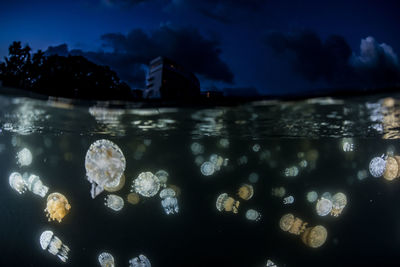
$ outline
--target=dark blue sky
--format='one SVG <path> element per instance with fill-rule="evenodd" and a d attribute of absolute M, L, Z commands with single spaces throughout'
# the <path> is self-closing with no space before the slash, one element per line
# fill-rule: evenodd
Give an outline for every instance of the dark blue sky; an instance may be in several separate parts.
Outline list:
<path fill-rule="evenodd" d="M 400 70 L 397 54 L 400 50 L 400 3 L 396 1 L 294 1 L 232 0 L 136 0 L 44 1 L 15 0 L 0 4 L 0 26 L 2 33 L 0 37 L 0 57 L 7 56 L 10 43 L 16 40 L 29 45 L 35 50 L 39 49 L 46 50 L 52 45 L 51 53 L 67 53 L 84 55 L 97 63 L 110 65 L 121 77 L 134 87 L 143 87 L 145 69 L 144 65 L 152 58 L 160 54 L 171 57 L 196 73 L 200 79 L 203 87 L 230 88 L 257 90 L 261 93 L 279 93 L 305 91 L 321 88 L 365 86 L 369 87 L 399 84 Z M 363 42 L 362 51 L 359 45 Z"/>

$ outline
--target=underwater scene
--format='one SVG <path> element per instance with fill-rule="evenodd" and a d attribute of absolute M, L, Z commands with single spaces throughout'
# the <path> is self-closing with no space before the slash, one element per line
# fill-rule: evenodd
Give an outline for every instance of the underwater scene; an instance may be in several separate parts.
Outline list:
<path fill-rule="evenodd" d="M 293 101 L 262 100 L 230 106 L 208 107 L 153 107 L 136 104 L 114 105 L 105 102 L 75 103 L 54 99 L 44 100 L 4 95 L 0 97 L 0 164 L 1 168 L 0 207 L 1 266 L 209 266 L 398 266 L 398 250 L 400 243 L 400 184 L 399 103 L 400 95 L 380 95 L 346 98 L 317 98 Z"/>

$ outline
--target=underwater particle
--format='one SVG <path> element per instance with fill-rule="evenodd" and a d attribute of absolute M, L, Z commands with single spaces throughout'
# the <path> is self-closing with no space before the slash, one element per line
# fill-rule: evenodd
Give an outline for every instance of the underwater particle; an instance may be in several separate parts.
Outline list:
<path fill-rule="evenodd" d="M 195 157 L 195 164 L 199 166 L 204 162 L 204 157 L 200 155 L 199 155 Z"/>
<path fill-rule="evenodd" d="M 18 152 L 16 158 L 17 158 L 17 162 L 19 166 L 29 166 L 32 162 L 33 157 L 31 151 L 29 149 L 25 148 L 22 149 L 22 150 Z"/>
<path fill-rule="evenodd" d="M 261 148 L 262 147 L 258 144 L 254 144 L 252 147 L 252 150 L 255 152 L 259 152 Z"/>
<path fill-rule="evenodd" d="M 254 194 L 254 190 L 252 185 L 246 184 L 242 184 L 238 191 L 237 195 L 242 199 L 244 200 L 248 200 L 252 198 Z"/>
<path fill-rule="evenodd" d="M 333 217 L 337 217 L 340 215 L 347 204 L 347 198 L 345 194 L 340 192 L 338 192 L 332 196 L 332 206 L 331 215 L 335 216 Z"/>
<path fill-rule="evenodd" d="M 288 232 L 296 235 L 300 235 L 306 229 L 306 225 L 309 223 L 304 222 L 300 219 L 294 216 L 293 214 L 289 213 L 282 216 L 279 223 L 281 229 Z"/>
<path fill-rule="evenodd" d="M 114 143 L 108 140 L 102 139 L 98 140 L 91 144 L 86 154 L 85 161 L 85 165 L 86 173 L 88 181 L 92 184 L 91 193 L 93 199 L 103 191 L 106 184 L 120 179 L 123 174 L 125 170 L 126 165 L 126 161 L 124 156 L 120 148 Z"/>
<path fill-rule="evenodd" d="M 47 193 L 49 189 L 47 186 L 43 185 L 42 181 L 41 181 L 39 176 L 32 174 L 29 177 L 28 174 L 24 174 L 23 177 L 24 180 L 26 185 L 27 185 L 28 190 L 32 192 L 37 195 L 41 196 L 43 199 Z"/>
<path fill-rule="evenodd" d="M 286 193 L 286 189 L 283 187 L 275 187 L 277 188 L 272 188 L 271 193 L 272 196 L 279 197 L 283 197 Z"/>
<path fill-rule="evenodd" d="M 315 202 L 318 199 L 318 195 L 316 191 L 311 191 L 307 193 L 307 201 L 311 203 Z"/>
<path fill-rule="evenodd" d="M 118 179 L 114 179 L 114 180 L 109 182 L 104 185 L 104 190 L 108 192 L 116 192 L 120 190 L 124 187 L 126 179 L 124 174 L 122 174 L 122 176 Z"/>
<path fill-rule="evenodd" d="M 155 173 L 155 176 L 157 176 L 159 180 L 162 187 L 166 187 L 166 184 L 168 180 L 169 175 L 167 171 L 163 170 L 160 170 Z"/>
<path fill-rule="evenodd" d="M 213 165 L 211 162 L 207 161 L 203 163 L 200 168 L 202 174 L 206 176 L 209 176 L 212 175 L 215 171 L 214 163 Z"/>
<path fill-rule="evenodd" d="M 123 208 L 124 204 L 124 203 L 123 199 L 119 196 L 112 194 L 108 194 L 105 198 L 105 206 L 106 206 L 115 211 L 119 211 Z"/>
<path fill-rule="evenodd" d="M 114 267 L 115 265 L 114 257 L 109 253 L 107 252 L 103 252 L 99 254 L 98 258 L 99 264 L 100 262 L 101 267 Z"/>
<path fill-rule="evenodd" d="M 204 151 L 204 146 L 199 143 L 195 142 L 191 144 L 191 150 L 194 155 L 198 155 L 203 153 Z"/>
<path fill-rule="evenodd" d="M 27 186 L 21 174 L 17 172 L 14 172 L 10 174 L 9 178 L 9 182 L 10 186 L 20 194 L 22 194 L 26 192 L 27 188 Z"/>
<path fill-rule="evenodd" d="M 219 145 L 223 148 L 228 148 L 230 144 L 229 140 L 225 138 L 223 138 L 219 140 Z"/>
<path fill-rule="evenodd" d="M 177 197 L 179 197 L 181 193 L 181 191 L 180 187 L 179 187 L 175 185 L 171 185 L 170 183 L 169 188 L 170 188 L 174 190 L 176 194 Z"/>
<path fill-rule="evenodd" d="M 292 204 L 294 201 L 294 197 L 290 195 L 290 196 L 284 198 L 283 200 L 283 204 L 287 205 L 288 204 Z"/>
<path fill-rule="evenodd" d="M 133 182 L 131 192 L 136 192 L 143 196 L 147 197 L 151 197 L 157 194 L 159 190 L 161 185 L 159 180 L 157 176 L 150 172 L 143 172 L 138 175 L 138 176 Z"/>
<path fill-rule="evenodd" d="M 293 167 L 286 168 L 284 171 L 284 175 L 287 177 L 294 177 L 298 175 L 299 171 L 300 170 L 296 167 L 298 166 L 291 166 Z"/>
<path fill-rule="evenodd" d="M 398 162 L 396 158 L 397 157 L 387 157 L 386 162 L 385 170 L 383 174 L 383 178 L 389 181 L 391 181 L 396 178 L 398 178 L 399 168 Z"/>
<path fill-rule="evenodd" d="M 257 211 L 253 209 L 249 209 L 249 211 L 248 209 L 245 215 L 248 220 L 255 221 L 259 221 L 261 219 L 261 215 L 260 212 Z"/>
<path fill-rule="evenodd" d="M 318 215 L 321 216 L 325 216 L 329 214 L 331 212 L 333 205 L 331 200 L 323 197 L 322 197 L 317 201 L 316 206 L 316 210 Z"/>
<path fill-rule="evenodd" d="M 129 267 L 151 267 L 151 264 L 148 258 L 144 255 L 140 254 L 138 257 L 133 258 L 130 260 L 129 261 Z"/>
<path fill-rule="evenodd" d="M 254 173 L 250 173 L 249 178 L 249 182 L 253 183 L 257 183 L 259 179 L 259 175 L 258 174 L 253 172 Z"/>
<path fill-rule="evenodd" d="M 386 162 L 384 158 L 382 157 L 375 157 L 370 161 L 369 166 L 369 170 L 372 176 L 376 178 L 377 178 L 381 177 L 384 173 L 386 168 Z"/>
<path fill-rule="evenodd" d="M 323 245 L 325 242 L 327 238 L 327 231 L 325 227 L 321 225 L 317 225 L 317 226 L 305 228 L 307 229 L 301 234 L 301 238 L 303 242 L 303 243 L 312 248 L 317 248 Z"/>
<path fill-rule="evenodd" d="M 218 196 L 216 203 L 217 211 L 218 209 L 221 213 L 224 210 L 228 212 L 238 213 L 238 210 L 240 203 L 241 202 L 237 201 L 231 197 L 229 197 L 227 193 L 223 193 Z"/>
<path fill-rule="evenodd" d="M 365 177 L 366 179 L 368 175 L 366 170 L 359 170 L 357 173 L 357 179 L 360 180 L 360 181 L 365 179 Z"/>
<path fill-rule="evenodd" d="M 55 192 L 56 193 L 51 193 L 47 198 L 47 202 L 46 207 L 44 210 L 46 213 L 47 218 L 48 216 L 48 221 L 56 220 L 60 223 L 64 217 L 68 214 L 71 208 L 71 206 L 68 202 L 67 198 L 63 195 L 59 193 Z"/>
<path fill-rule="evenodd" d="M 139 194 L 132 192 L 127 195 L 127 199 L 128 203 L 130 203 L 134 205 L 138 204 L 140 201 L 140 199 Z"/>
<path fill-rule="evenodd" d="M 62 243 L 62 242 L 58 237 L 54 235 L 52 231 L 47 230 L 42 233 L 40 237 L 40 244 L 43 250 L 46 250 L 52 254 L 57 256 L 61 261 L 65 262 L 68 258 L 68 252 L 70 251 L 69 247 Z"/>

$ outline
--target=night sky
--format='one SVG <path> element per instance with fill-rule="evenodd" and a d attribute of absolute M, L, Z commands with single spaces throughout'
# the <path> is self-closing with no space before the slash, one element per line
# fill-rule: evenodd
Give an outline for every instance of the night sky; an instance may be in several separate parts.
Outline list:
<path fill-rule="evenodd" d="M 185 66 L 199 77 L 202 89 L 215 89 L 242 94 L 248 93 L 277 94 L 307 92 L 337 88 L 357 88 L 382 87 L 400 84 L 400 66 L 397 54 L 400 50 L 400 1 L 276 1 L 250 0 L 134 0 L 40 1 L 14 0 L 0 3 L 0 53 L 1 59 L 8 54 L 8 46 L 14 41 L 19 41 L 32 47 L 33 51 L 40 49 L 51 55 L 81 55 L 98 64 L 108 65 L 133 88 L 143 88 L 147 63 L 158 55 L 168 56 Z"/>

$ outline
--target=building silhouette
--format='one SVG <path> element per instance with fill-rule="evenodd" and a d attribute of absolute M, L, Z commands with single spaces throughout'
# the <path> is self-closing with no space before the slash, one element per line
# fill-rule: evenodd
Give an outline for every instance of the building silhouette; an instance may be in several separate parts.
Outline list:
<path fill-rule="evenodd" d="M 200 83 L 196 76 L 177 63 L 165 57 L 157 57 L 150 62 L 148 74 L 146 80 L 146 88 L 143 93 L 143 98 L 148 99 L 168 99 L 172 100 L 187 99 L 192 99 L 197 98 L 200 94 Z"/>

